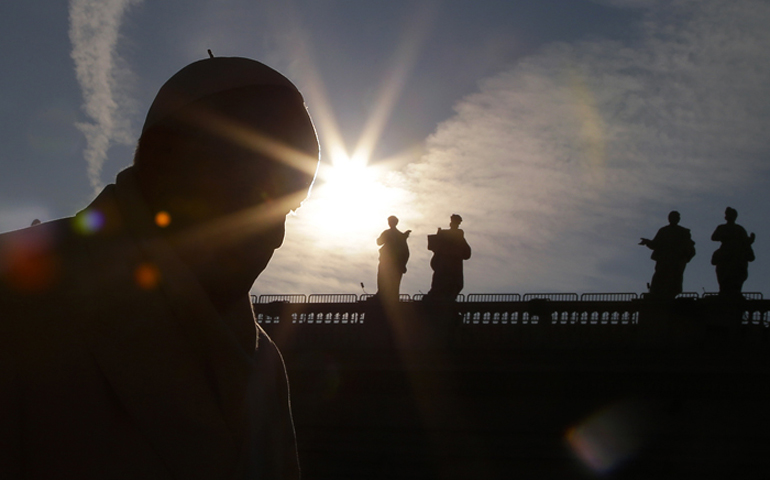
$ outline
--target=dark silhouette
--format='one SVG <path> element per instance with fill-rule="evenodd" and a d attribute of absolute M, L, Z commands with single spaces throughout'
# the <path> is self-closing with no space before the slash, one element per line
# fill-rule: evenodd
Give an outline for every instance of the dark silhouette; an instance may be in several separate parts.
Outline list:
<path fill-rule="evenodd" d="M 377 465 L 377 479 L 449 479 L 552 478 L 693 478 L 693 468 L 704 478 L 733 478 L 736 470 L 750 473 L 739 478 L 765 478 L 770 470 L 770 456 L 763 454 L 770 430 L 768 340 L 762 319 L 770 300 L 753 299 L 740 302 L 738 318 L 724 318 L 732 304 L 711 296 L 679 302 L 639 302 L 630 294 L 591 294 L 563 302 L 566 296 L 552 295 L 500 298 L 504 295 L 466 296 L 464 304 L 431 304 L 403 301 L 395 318 L 375 303 L 358 302 L 317 305 L 266 302 L 254 306 L 258 313 L 292 319 L 317 311 L 326 318 L 348 318 L 350 322 L 265 322 L 288 361 L 304 476 L 312 478 L 372 478 L 371 465 Z M 740 322 L 745 311 L 749 321 Z"/>
<path fill-rule="evenodd" d="M 659 298 L 673 298 L 683 291 L 683 276 L 686 265 L 694 256 L 696 252 L 694 247 L 695 243 L 691 238 L 690 230 L 679 225 L 680 215 L 678 211 L 673 211 L 668 214 L 669 225 L 660 228 L 653 240 L 642 238 L 639 244 L 654 250 L 650 258 L 656 261 L 655 271 L 650 284 L 650 295 Z"/>
<path fill-rule="evenodd" d="M 297 479 L 299 472 L 284 363 L 274 343 L 255 322 L 248 294 L 252 285 L 283 240 L 286 214 L 298 207 L 313 179 L 318 160 L 318 142 L 301 95 L 290 81 L 271 68 L 249 59 L 217 57 L 189 64 L 163 85 L 149 110 L 133 162 L 85 210 L 74 216 L 0 236 L 0 467 L 4 479 L 80 478 Z"/>
<path fill-rule="evenodd" d="M 377 284 L 378 288 L 377 295 L 381 301 L 394 302 L 398 301 L 401 280 L 403 275 L 407 271 L 406 267 L 409 257 L 409 249 L 407 243 L 411 230 L 401 232 L 396 227 L 399 221 L 397 217 L 389 216 L 388 223 L 390 228 L 382 232 L 376 241 L 381 247 L 379 251 L 379 261 L 377 277 Z"/>
<path fill-rule="evenodd" d="M 471 249 L 464 237 L 464 231 L 458 228 L 463 219 L 459 215 L 453 214 L 450 218 L 450 230 L 439 228 L 436 234 L 428 236 L 428 249 L 434 252 L 430 265 L 434 272 L 432 279 L 431 289 L 425 297 L 430 300 L 454 301 L 463 288 L 464 284 L 463 273 L 463 261 L 471 258 Z"/>
<path fill-rule="evenodd" d="M 752 245 L 756 239 L 755 234 L 748 235 L 743 227 L 735 223 L 738 215 L 737 211 L 728 206 L 725 211 L 725 217 L 726 223 L 718 226 L 712 235 L 711 240 L 721 242 L 721 246 L 713 253 L 711 263 L 716 266 L 716 271 L 720 295 L 740 297 L 743 285 L 748 276 L 748 263 L 755 260 Z"/>

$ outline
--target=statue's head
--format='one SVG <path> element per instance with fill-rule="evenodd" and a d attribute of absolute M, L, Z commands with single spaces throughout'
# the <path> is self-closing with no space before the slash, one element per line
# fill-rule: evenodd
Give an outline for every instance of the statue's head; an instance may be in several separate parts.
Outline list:
<path fill-rule="evenodd" d="M 681 216 L 680 218 L 680 213 L 677 211 L 671 211 L 668 215 L 668 219 L 671 225 L 676 225 L 680 222 Z"/>
<path fill-rule="evenodd" d="M 185 250 L 215 251 L 219 258 L 212 258 L 210 262 L 237 262 L 234 268 L 263 269 L 273 252 L 283 241 L 285 217 L 305 199 L 314 179 L 318 163 L 319 149 L 315 130 L 300 92 L 288 79 L 268 66 L 250 59 L 220 57 L 197 61 L 183 68 L 163 85 L 148 112 L 134 160 L 135 175 L 141 192 L 152 210 L 165 212 L 170 220 L 164 232 Z"/>

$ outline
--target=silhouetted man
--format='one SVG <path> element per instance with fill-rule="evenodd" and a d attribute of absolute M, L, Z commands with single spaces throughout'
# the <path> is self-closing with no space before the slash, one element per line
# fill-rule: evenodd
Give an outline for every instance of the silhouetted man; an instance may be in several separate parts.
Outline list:
<path fill-rule="evenodd" d="M 711 263 L 716 266 L 716 271 L 720 295 L 740 297 L 743 285 L 748 276 L 748 263 L 755 260 L 752 244 L 755 240 L 755 234 L 748 235 L 743 227 L 735 223 L 738 215 L 737 211 L 729 206 L 725 211 L 725 217 L 726 223 L 718 226 L 712 235 L 711 240 L 721 242 L 721 246 L 713 253 Z"/>
<path fill-rule="evenodd" d="M 644 245 L 653 250 L 651 258 L 656 261 L 655 271 L 650 286 L 650 295 L 660 298 L 673 298 L 683 290 L 683 276 L 686 265 L 695 255 L 695 243 L 691 238 L 690 230 L 679 225 L 680 215 L 678 211 L 673 211 L 668 214 L 669 225 L 662 227 L 651 241 L 643 237 L 638 245 Z"/>
<path fill-rule="evenodd" d="M 285 214 L 298 207 L 313 179 L 319 156 L 315 132 L 300 93 L 288 79 L 261 63 L 241 58 L 212 58 L 193 63 L 174 75 L 161 89 L 149 110 L 132 166 L 121 172 L 84 211 L 67 218 L 0 236 L 0 468 L 3 478 L 48 479 L 285 479 L 299 476 L 285 369 L 279 351 L 254 320 L 248 294 L 253 283 L 283 241 Z"/>
<path fill-rule="evenodd" d="M 463 288 L 464 284 L 463 273 L 463 261 L 471 258 L 471 249 L 464 237 L 464 231 L 458 228 L 463 220 L 460 215 L 454 214 L 450 218 L 450 226 L 449 230 L 439 228 L 436 235 L 428 235 L 428 249 L 434 252 L 430 265 L 434 272 L 432 279 L 431 288 L 426 297 L 431 300 L 448 301 L 454 301 Z"/>
<path fill-rule="evenodd" d="M 401 232 L 396 227 L 399 221 L 397 217 L 391 215 L 388 219 L 389 229 L 383 231 L 376 241 L 381 247 L 379 251 L 379 261 L 377 277 L 378 290 L 377 295 L 382 301 L 393 303 L 398 301 L 401 280 L 403 275 L 407 271 L 406 267 L 409 257 L 409 249 L 407 243 L 411 230 Z"/>

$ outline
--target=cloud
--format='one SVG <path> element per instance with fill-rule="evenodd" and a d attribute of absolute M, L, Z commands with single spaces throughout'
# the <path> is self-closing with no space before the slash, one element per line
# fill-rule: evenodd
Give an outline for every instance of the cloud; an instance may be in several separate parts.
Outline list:
<path fill-rule="evenodd" d="M 92 186 L 97 192 L 102 184 L 100 174 L 110 146 L 114 144 L 129 144 L 133 141 L 129 118 L 134 109 L 130 101 L 119 86 L 125 84 L 130 75 L 118 56 L 116 51 L 119 38 L 119 28 L 124 15 L 130 6 L 139 4 L 142 0 L 71 0 L 69 9 L 70 25 L 69 36 L 73 47 L 71 56 L 75 64 L 76 76 L 82 90 L 84 99 L 83 109 L 92 122 L 79 123 L 78 127 L 86 137 L 87 143 L 84 155 L 88 165 L 88 176 Z"/>
<path fill-rule="evenodd" d="M 402 290 L 411 293 L 429 288 L 430 274 L 423 236 L 447 225 L 449 214 L 460 212 L 474 255 L 466 265 L 466 292 L 601 291 L 640 291 L 645 281 L 629 256 L 632 250 L 650 271 L 649 253 L 636 246 L 640 232 L 651 236 L 671 209 L 686 206 L 693 217 L 734 191 L 760 185 L 767 175 L 767 129 L 770 124 L 770 101 L 765 91 L 770 79 L 770 31 L 770 4 L 761 1 L 681 0 L 662 5 L 649 1 L 640 35 L 633 43 L 605 40 L 552 44 L 504 72 L 480 82 L 478 92 L 457 102 L 454 116 L 439 125 L 426 142 L 426 155 L 400 173 L 400 187 L 409 193 L 409 202 L 396 205 L 404 227 L 413 229 L 412 256 Z M 312 239 L 323 233 L 306 229 L 299 221 L 270 272 L 296 276 L 308 292 L 323 290 L 332 278 L 337 285 L 356 285 L 365 268 L 374 273 L 377 251 L 365 258 L 351 255 L 333 259 L 314 253 Z M 298 246 L 304 246 L 301 264 L 281 263 L 294 256 Z M 270 281 L 259 282 L 257 290 L 271 290 Z M 300 277 L 310 269 L 313 279 Z"/>
<path fill-rule="evenodd" d="M 456 116 L 440 125 L 427 143 L 429 149 L 422 162 L 410 166 L 406 173 L 419 204 L 438 212 L 444 204 L 465 214 L 469 241 L 486 245 L 469 270 L 467 282 L 485 292 L 507 285 L 514 291 L 565 290 L 630 288 L 640 283 L 637 275 L 616 271 L 613 278 L 604 278 L 600 266 L 621 261 L 644 219 L 696 199 L 705 200 L 719 190 L 741 189 L 767 170 L 763 162 L 768 152 L 766 133 L 770 112 L 765 89 L 770 77 L 770 63 L 766 62 L 770 38 L 762 24 L 770 18 L 770 6 L 760 2 L 674 2 L 673 8 L 651 11 L 646 21 L 643 41 L 633 46 L 607 40 L 553 45 L 511 69 L 481 83 L 479 92 L 462 100 L 456 107 Z"/>

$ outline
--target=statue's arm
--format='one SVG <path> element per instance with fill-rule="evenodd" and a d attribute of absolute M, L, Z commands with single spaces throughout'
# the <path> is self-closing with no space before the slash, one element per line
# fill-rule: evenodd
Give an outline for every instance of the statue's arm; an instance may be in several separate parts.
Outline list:
<path fill-rule="evenodd" d="M 711 237 L 712 242 L 713 241 L 720 241 L 722 240 L 722 236 L 721 225 L 716 228 Z"/>

